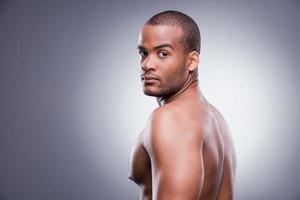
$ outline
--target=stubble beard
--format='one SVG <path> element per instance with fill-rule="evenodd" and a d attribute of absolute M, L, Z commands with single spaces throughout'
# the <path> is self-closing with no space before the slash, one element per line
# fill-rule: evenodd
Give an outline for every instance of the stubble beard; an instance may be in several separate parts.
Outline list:
<path fill-rule="evenodd" d="M 148 96 L 151 96 L 159 98 L 167 98 L 171 96 L 181 90 L 182 87 L 184 86 L 185 80 L 183 77 L 184 76 L 184 72 L 180 70 L 179 70 L 174 73 L 175 74 L 170 75 L 166 81 L 159 79 L 160 85 L 154 90 L 150 90 L 152 89 L 147 90 L 146 86 L 144 86 L 144 94 Z M 150 87 L 152 86 L 147 86 Z"/>

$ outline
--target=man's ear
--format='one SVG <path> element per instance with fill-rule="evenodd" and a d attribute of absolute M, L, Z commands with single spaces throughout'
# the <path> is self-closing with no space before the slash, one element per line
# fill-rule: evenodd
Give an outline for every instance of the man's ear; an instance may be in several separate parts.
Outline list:
<path fill-rule="evenodd" d="M 200 58 L 199 53 L 197 51 L 193 50 L 193 51 L 189 53 L 188 58 L 187 62 L 188 60 L 187 66 L 189 71 L 192 72 L 198 67 Z"/>

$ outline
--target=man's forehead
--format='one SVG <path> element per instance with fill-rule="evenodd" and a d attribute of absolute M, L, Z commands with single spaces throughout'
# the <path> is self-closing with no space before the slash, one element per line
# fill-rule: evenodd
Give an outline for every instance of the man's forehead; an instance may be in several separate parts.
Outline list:
<path fill-rule="evenodd" d="M 140 46 L 147 44 L 151 46 L 157 46 L 163 44 L 177 45 L 176 44 L 177 42 L 181 43 L 183 38 L 183 32 L 180 27 L 176 26 L 164 25 L 146 25 L 148 24 L 144 25 L 140 33 L 139 38 L 139 42 L 138 42 Z"/>

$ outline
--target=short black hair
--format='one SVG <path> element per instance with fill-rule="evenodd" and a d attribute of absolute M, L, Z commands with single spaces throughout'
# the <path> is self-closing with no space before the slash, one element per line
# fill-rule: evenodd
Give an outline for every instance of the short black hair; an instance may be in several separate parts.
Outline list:
<path fill-rule="evenodd" d="M 177 26 L 181 28 L 184 34 L 183 42 L 183 46 L 185 51 L 190 52 L 196 50 L 200 55 L 201 39 L 200 32 L 198 26 L 194 20 L 192 18 L 185 14 L 181 12 L 172 10 L 168 10 L 157 14 L 151 17 L 145 24 L 150 25 L 164 25 Z"/>

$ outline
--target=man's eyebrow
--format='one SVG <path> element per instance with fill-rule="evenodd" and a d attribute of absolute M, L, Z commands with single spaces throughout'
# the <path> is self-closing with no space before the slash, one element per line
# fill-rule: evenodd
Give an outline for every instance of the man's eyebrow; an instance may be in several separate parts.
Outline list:
<path fill-rule="evenodd" d="M 152 49 L 157 50 L 161 48 L 168 47 L 172 49 L 173 50 L 175 50 L 174 47 L 169 44 L 163 44 L 156 46 Z M 138 45 L 138 49 L 142 50 L 146 50 L 146 48 L 140 45 Z"/>
<path fill-rule="evenodd" d="M 139 45 L 136 47 L 140 50 L 145 50 L 146 48 L 140 45 Z"/>
<path fill-rule="evenodd" d="M 162 44 L 160 45 L 159 45 L 153 48 L 153 49 L 157 49 L 156 50 L 161 48 L 168 47 L 172 49 L 173 50 L 175 50 L 174 47 L 169 44 Z"/>

